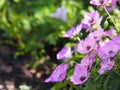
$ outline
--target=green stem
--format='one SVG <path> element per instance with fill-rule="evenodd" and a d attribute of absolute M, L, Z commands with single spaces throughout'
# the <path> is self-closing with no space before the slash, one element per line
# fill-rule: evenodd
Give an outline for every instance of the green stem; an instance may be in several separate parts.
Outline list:
<path fill-rule="evenodd" d="M 118 27 L 117 26 L 116 22 L 115 21 L 108 11 L 104 5 L 104 9 L 110 18 L 115 27 L 118 33 L 120 31 Z"/>
<path fill-rule="evenodd" d="M 107 88 L 107 84 L 109 80 L 110 76 L 111 75 L 108 75 L 106 80 L 104 84 L 104 88 L 103 86 L 104 90 L 108 89 Z"/>

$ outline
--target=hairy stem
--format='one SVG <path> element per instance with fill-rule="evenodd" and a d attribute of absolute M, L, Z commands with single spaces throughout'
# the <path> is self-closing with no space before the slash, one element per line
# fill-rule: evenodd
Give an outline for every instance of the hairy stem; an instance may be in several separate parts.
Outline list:
<path fill-rule="evenodd" d="M 108 11 L 104 5 L 104 9 L 110 18 L 115 27 L 118 33 L 120 31 L 115 21 Z"/>

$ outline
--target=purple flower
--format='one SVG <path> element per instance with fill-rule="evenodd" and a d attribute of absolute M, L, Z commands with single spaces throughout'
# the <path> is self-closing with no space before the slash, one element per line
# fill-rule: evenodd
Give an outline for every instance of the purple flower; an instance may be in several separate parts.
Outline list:
<path fill-rule="evenodd" d="M 87 67 L 87 70 L 90 71 L 95 60 L 95 54 L 90 54 L 92 55 L 87 55 L 86 57 L 81 60 L 81 64 Z"/>
<path fill-rule="evenodd" d="M 105 45 L 99 48 L 98 52 L 98 56 L 102 58 L 103 59 L 105 59 L 113 57 L 116 55 L 117 55 L 118 52 L 120 48 L 118 44 L 117 44 L 112 41 L 108 41 L 110 42 L 105 43 Z"/>
<path fill-rule="evenodd" d="M 109 12 L 112 12 L 117 6 L 117 1 L 119 0 L 108 0 L 106 7 Z"/>
<path fill-rule="evenodd" d="M 99 16 L 101 15 L 97 12 L 99 11 L 93 11 L 89 13 L 87 13 L 85 14 L 84 19 L 83 18 L 81 22 L 83 26 L 83 28 L 84 28 L 88 29 L 85 31 L 88 32 L 89 31 L 91 27 L 95 29 L 96 27 L 97 29 L 97 25 L 99 25 L 102 19 L 103 18 Z"/>
<path fill-rule="evenodd" d="M 103 29 L 99 29 L 95 31 L 90 33 L 88 36 L 90 38 L 96 40 L 94 41 L 99 41 L 102 37 L 104 33 L 104 30 Z"/>
<path fill-rule="evenodd" d="M 61 7 L 57 9 L 56 12 L 55 11 L 52 15 L 52 17 L 60 19 L 64 21 L 67 21 L 67 16 L 66 18 L 67 12 L 68 12 L 66 8 Z"/>
<path fill-rule="evenodd" d="M 113 69 L 114 65 L 115 65 L 115 61 L 111 61 L 110 59 L 103 59 L 101 62 L 101 67 L 99 71 L 98 71 L 100 75 L 104 74 L 105 71 Z"/>
<path fill-rule="evenodd" d="M 112 41 L 116 43 L 117 45 L 118 43 L 120 47 L 120 35 L 116 35 L 118 36 L 114 36 L 112 39 Z"/>
<path fill-rule="evenodd" d="M 90 3 L 90 4 L 98 6 L 102 6 L 106 4 L 108 1 L 109 0 L 91 0 Z"/>
<path fill-rule="evenodd" d="M 117 1 L 119 0 L 91 0 L 90 3 L 90 4 L 98 6 L 105 6 L 109 12 L 113 11 L 117 6 Z"/>
<path fill-rule="evenodd" d="M 82 28 L 82 26 L 83 25 L 79 24 L 75 27 L 73 27 L 64 34 L 63 37 L 68 38 L 69 37 L 73 37 L 77 35 L 78 35 Z"/>
<path fill-rule="evenodd" d="M 104 35 L 107 36 L 112 37 L 117 35 L 116 30 L 113 28 L 109 29 L 109 30 L 104 32 Z"/>
<path fill-rule="evenodd" d="M 70 80 L 76 85 L 85 83 L 88 79 L 90 75 L 90 72 L 88 72 L 87 67 L 81 64 L 76 64 L 74 72 L 74 75 L 70 77 Z"/>
<path fill-rule="evenodd" d="M 95 40 L 94 40 L 90 38 L 86 38 L 85 40 L 81 40 L 75 47 L 76 51 L 82 54 L 84 54 L 88 53 L 94 49 L 95 45 Z"/>
<path fill-rule="evenodd" d="M 60 65 L 56 67 L 56 68 L 48 79 L 45 80 L 45 82 L 56 82 L 63 81 L 64 80 L 66 76 L 66 72 L 68 67 L 68 64 L 60 64 Z"/>
<path fill-rule="evenodd" d="M 72 52 L 70 46 L 69 48 L 68 46 L 64 48 L 58 52 L 57 57 L 58 61 L 60 59 L 68 59 L 72 56 Z"/>

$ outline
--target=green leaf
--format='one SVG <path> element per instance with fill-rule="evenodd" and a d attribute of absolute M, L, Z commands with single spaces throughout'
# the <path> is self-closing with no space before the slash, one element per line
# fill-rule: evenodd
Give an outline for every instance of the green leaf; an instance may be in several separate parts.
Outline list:
<path fill-rule="evenodd" d="M 110 75 L 106 85 L 107 86 L 106 90 L 120 90 L 120 73 L 114 72 L 113 71 Z"/>
<path fill-rule="evenodd" d="M 6 0 L 0 0 L 0 10 L 5 4 Z"/>
<path fill-rule="evenodd" d="M 32 87 L 30 86 L 25 85 L 21 85 L 19 86 L 20 90 L 31 90 Z"/>
<path fill-rule="evenodd" d="M 56 83 L 50 90 L 61 90 L 61 88 L 62 88 L 67 84 L 62 83 L 64 82 L 58 82 L 60 83 Z"/>

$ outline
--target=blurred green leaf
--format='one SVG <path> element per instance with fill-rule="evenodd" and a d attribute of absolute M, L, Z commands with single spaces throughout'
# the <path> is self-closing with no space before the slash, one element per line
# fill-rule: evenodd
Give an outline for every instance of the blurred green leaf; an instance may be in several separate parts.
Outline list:
<path fill-rule="evenodd" d="M 24 85 L 20 85 L 19 88 L 21 90 L 31 90 L 33 88 L 30 86 Z"/>
<path fill-rule="evenodd" d="M 0 9 L 5 5 L 6 1 L 7 0 L 0 0 Z"/>

